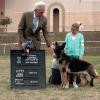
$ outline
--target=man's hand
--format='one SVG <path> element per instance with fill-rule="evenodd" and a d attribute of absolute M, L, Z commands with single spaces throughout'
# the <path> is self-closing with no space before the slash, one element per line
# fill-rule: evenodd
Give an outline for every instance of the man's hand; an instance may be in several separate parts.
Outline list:
<path fill-rule="evenodd" d="M 27 43 L 22 43 L 22 49 L 25 50 L 26 44 Z"/>
<path fill-rule="evenodd" d="M 53 44 L 49 47 L 53 50 L 55 49 L 55 46 Z"/>
<path fill-rule="evenodd" d="M 26 43 L 20 43 L 19 45 L 20 49 L 25 50 Z"/>

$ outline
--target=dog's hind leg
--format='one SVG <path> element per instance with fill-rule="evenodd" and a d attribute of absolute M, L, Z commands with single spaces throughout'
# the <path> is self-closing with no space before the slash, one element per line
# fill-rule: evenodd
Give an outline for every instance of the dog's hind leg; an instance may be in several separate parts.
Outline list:
<path fill-rule="evenodd" d="M 90 86 L 92 86 L 93 88 L 94 84 L 94 78 L 91 78 L 90 82 Z"/>
<path fill-rule="evenodd" d="M 93 65 L 89 65 L 88 69 L 86 70 L 91 77 L 95 78 L 100 77 L 94 68 Z"/>
<path fill-rule="evenodd" d="M 89 79 L 88 81 L 87 76 L 86 74 L 84 77 L 86 83 L 83 85 L 85 86 L 89 83 Z"/>
<path fill-rule="evenodd" d="M 82 85 L 82 83 L 81 81 L 80 86 L 86 86 L 89 82 L 88 78 L 88 74 L 84 72 L 82 73 L 80 73 L 80 77 L 86 82 Z"/>
<path fill-rule="evenodd" d="M 90 86 L 94 86 L 94 82 L 93 84 L 94 78 L 97 78 L 98 76 L 95 69 L 94 69 L 93 65 L 89 65 L 89 66 L 87 70 L 87 71 L 91 78 L 90 82 Z"/>

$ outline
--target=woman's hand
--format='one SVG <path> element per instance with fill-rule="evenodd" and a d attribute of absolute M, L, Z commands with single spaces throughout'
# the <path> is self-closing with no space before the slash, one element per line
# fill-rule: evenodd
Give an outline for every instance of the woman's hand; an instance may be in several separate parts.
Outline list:
<path fill-rule="evenodd" d="M 78 58 L 81 60 L 83 60 L 83 57 Z"/>

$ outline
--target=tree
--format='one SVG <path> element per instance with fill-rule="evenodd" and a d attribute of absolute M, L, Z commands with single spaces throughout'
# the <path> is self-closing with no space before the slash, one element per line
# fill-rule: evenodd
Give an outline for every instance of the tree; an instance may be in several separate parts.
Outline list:
<path fill-rule="evenodd" d="M 8 18 L 10 17 L 7 17 L 0 19 L 0 25 L 6 26 L 5 27 L 7 33 L 7 28 L 8 24 L 11 24 L 12 23 L 12 19 Z"/>

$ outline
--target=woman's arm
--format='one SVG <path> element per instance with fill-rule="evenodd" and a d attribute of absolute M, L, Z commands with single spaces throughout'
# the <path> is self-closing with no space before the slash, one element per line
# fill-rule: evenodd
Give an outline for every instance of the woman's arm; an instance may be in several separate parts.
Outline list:
<path fill-rule="evenodd" d="M 80 54 L 79 55 L 80 59 L 83 57 L 84 53 L 84 38 L 83 33 L 80 38 Z"/>

